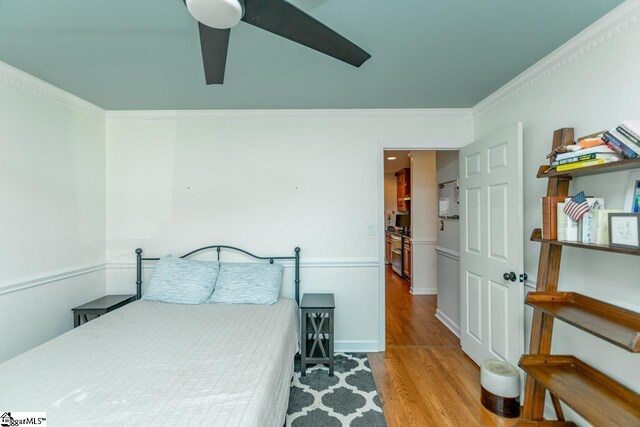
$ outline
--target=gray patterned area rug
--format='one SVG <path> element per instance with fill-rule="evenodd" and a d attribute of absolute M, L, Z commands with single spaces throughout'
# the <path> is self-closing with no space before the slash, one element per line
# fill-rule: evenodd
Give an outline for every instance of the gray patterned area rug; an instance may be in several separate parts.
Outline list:
<path fill-rule="evenodd" d="M 294 377 L 292 379 L 286 425 L 294 427 L 329 427 L 336 426 L 371 427 L 386 426 L 381 404 L 376 388 L 366 353 L 335 353 L 334 376 L 330 378 L 327 367 L 320 365 L 307 368 L 306 376 L 302 377 L 300 373 L 300 358 L 296 356 Z"/>

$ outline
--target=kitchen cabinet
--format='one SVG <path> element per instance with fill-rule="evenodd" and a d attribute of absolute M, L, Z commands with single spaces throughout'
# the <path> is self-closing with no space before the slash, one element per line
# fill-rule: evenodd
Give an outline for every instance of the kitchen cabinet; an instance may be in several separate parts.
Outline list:
<path fill-rule="evenodd" d="M 395 173 L 397 182 L 397 211 L 409 211 L 410 209 L 411 188 L 410 181 L 410 168 L 403 168 Z"/>
<path fill-rule="evenodd" d="M 411 252 L 412 252 L 410 239 L 405 239 L 403 243 L 403 257 L 402 261 L 403 267 L 403 273 L 407 278 L 411 278 Z"/>
<path fill-rule="evenodd" d="M 392 244 L 391 233 L 387 232 L 386 231 L 385 248 L 385 252 L 386 264 L 391 264 L 392 260 Z"/>

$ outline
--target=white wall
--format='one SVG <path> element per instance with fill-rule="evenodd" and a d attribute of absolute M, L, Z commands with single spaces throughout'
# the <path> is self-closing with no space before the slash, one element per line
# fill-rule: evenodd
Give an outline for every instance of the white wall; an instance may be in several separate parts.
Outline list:
<path fill-rule="evenodd" d="M 437 258 L 437 292 L 438 296 L 436 316 L 457 335 L 459 335 L 460 312 L 459 263 L 459 219 L 446 219 L 436 218 L 437 226 L 437 244 L 436 248 Z M 441 183 L 455 180 L 458 176 L 458 151 L 436 151 L 436 182 Z M 441 221 L 444 226 L 444 230 L 441 229 Z"/>
<path fill-rule="evenodd" d="M 73 327 L 71 308 L 105 294 L 105 157 L 104 112 L 96 107 L 0 62 L 0 225 L 0 338 L 0 362 L 37 345 Z"/>
<path fill-rule="evenodd" d="M 535 178 L 537 167 L 544 162 L 551 145 L 553 130 L 564 127 L 574 127 L 576 137 L 616 126 L 624 119 L 640 118 L 640 85 L 638 80 L 640 65 L 640 1 L 628 1 L 508 85 L 475 107 L 475 137 L 479 138 L 518 121 L 524 122 L 524 205 L 525 269 L 530 279 L 526 290 L 534 290 L 540 244 L 528 241 L 532 229 L 540 226 L 540 198 L 546 191 L 546 180 Z M 636 257 L 569 248 L 564 248 L 559 289 L 574 290 L 640 312 L 640 291 L 638 284 L 640 265 Z M 573 354 L 635 390 L 640 391 L 640 362 L 638 355 L 627 352 L 558 321 L 555 325 L 553 352 Z M 574 194 L 582 189 L 594 196 L 605 197 L 606 208 L 622 208 L 628 171 L 609 174 L 577 178 L 571 184 L 570 192 Z M 529 337 L 531 311 L 527 317 L 527 342 Z"/>
<path fill-rule="evenodd" d="M 378 350 L 383 344 L 380 339 L 381 308 L 383 301 L 379 264 L 382 254 L 383 207 L 382 190 L 383 182 L 382 149 L 412 145 L 459 147 L 470 141 L 471 127 L 467 112 L 410 111 L 281 111 L 109 113 L 107 121 L 107 224 L 108 288 L 109 292 L 132 292 L 134 288 L 133 249 L 141 246 L 149 256 L 179 253 L 207 244 L 225 243 L 249 249 L 259 254 L 291 254 L 295 245 L 302 248 L 301 292 L 334 292 L 336 297 L 336 347 L 351 350 Z M 369 224 L 374 226 L 375 235 L 368 235 Z M 291 295 L 292 285 L 286 285 L 285 293 Z"/>
<path fill-rule="evenodd" d="M 412 250 L 411 293 L 416 294 L 437 294 L 437 274 L 435 246 L 437 242 L 436 221 L 436 205 L 437 201 L 435 151 L 417 151 L 411 152 L 411 234 Z"/>

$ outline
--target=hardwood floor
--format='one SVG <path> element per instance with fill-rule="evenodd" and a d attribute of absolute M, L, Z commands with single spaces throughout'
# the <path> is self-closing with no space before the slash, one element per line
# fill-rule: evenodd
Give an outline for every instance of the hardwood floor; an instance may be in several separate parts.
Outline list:
<path fill-rule="evenodd" d="M 432 295 L 413 295 L 409 292 L 410 282 L 401 278 L 387 266 L 386 273 L 386 347 L 401 346 L 425 346 L 448 347 L 459 347 L 459 339 L 445 326 L 435 316 L 437 297 Z"/>
<path fill-rule="evenodd" d="M 398 276 L 387 266 L 386 277 L 386 351 L 381 353 L 369 353 L 369 359 L 387 420 L 388 426 L 511 426 L 515 421 L 499 417 L 484 408 L 480 402 L 479 368 L 461 350 L 458 338 L 435 317 L 437 296 L 427 295 L 412 295 L 409 291 L 409 283 Z"/>

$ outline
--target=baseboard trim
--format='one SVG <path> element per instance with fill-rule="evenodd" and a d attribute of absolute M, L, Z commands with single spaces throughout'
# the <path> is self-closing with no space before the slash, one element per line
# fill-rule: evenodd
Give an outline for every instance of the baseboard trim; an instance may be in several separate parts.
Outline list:
<path fill-rule="evenodd" d="M 98 264 L 88 265 L 66 270 L 63 270 L 52 274 L 35 277 L 30 279 L 4 283 L 0 285 L 0 295 L 3 295 L 35 287 L 54 282 L 60 281 L 74 277 L 92 273 L 106 269 L 106 263 L 100 263 Z"/>
<path fill-rule="evenodd" d="M 425 288 L 423 289 L 412 289 L 411 288 L 410 293 L 414 295 L 437 295 L 437 288 Z"/>
<path fill-rule="evenodd" d="M 337 352 L 379 352 L 379 341 L 335 341 L 335 345 L 334 350 Z"/>
<path fill-rule="evenodd" d="M 458 325 L 450 318 L 437 308 L 436 311 L 435 317 L 445 325 L 456 337 L 460 338 L 460 330 L 459 325 Z"/>

